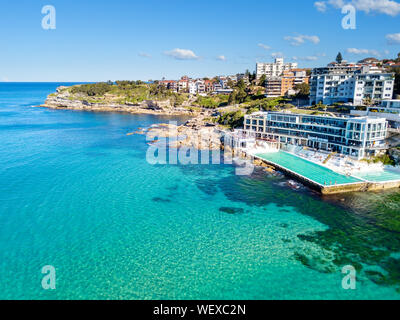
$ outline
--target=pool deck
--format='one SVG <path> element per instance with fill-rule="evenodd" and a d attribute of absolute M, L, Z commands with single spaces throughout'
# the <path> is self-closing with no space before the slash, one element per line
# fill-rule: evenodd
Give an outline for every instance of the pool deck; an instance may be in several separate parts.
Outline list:
<path fill-rule="evenodd" d="M 322 184 L 307 177 L 276 162 L 263 158 L 262 154 L 256 155 L 252 154 L 249 156 L 262 161 L 282 172 L 286 175 L 295 179 L 324 195 L 336 194 L 352 192 L 362 192 L 383 190 L 390 189 L 400 188 L 400 175 L 398 180 L 384 181 L 370 181 L 364 177 L 361 178 L 356 176 L 351 176 L 359 181 L 347 183 L 337 183 L 329 185 Z M 311 164 L 317 165 L 327 170 L 332 171 L 332 170 L 305 159 L 298 157 L 301 160 L 307 161 Z M 296 158 L 298 156 L 288 153 Z"/>

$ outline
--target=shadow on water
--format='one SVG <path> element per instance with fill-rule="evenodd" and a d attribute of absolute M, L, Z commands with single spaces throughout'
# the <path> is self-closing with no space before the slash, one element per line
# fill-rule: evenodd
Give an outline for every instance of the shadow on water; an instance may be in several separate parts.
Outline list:
<path fill-rule="evenodd" d="M 400 194 L 397 190 L 377 193 L 357 193 L 335 196 L 323 197 L 307 188 L 297 191 L 291 189 L 284 183 L 285 179 L 269 176 L 260 170 L 256 170 L 251 177 L 237 176 L 233 174 L 214 179 L 206 185 L 207 179 L 200 179 L 196 181 L 198 188 L 207 195 L 214 194 L 220 190 L 231 201 L 244 203 L 248 205 L 262 207 L 272 203 L 280 207 L 293 207 L 300 213 L 311 217 L 328 227 L 326 230 L 310 232 L 306 234 L 297 235 L 299 239 L 312 244 L 319 249 L 315 250 L 296 248 L 293 257 L 307 267 L 323 273 L 329 273 L 336 272 L 346 265 L 352 265 L 358 272 L 358 279 L 368 279 L 378 285 L 394 287 L 400 294 Z M 223 212 L 230 214 L 237 213 L 238 208 L 223 208 Z M 205 168 L 188 169 L 187 174 L 201 173 Z"/>

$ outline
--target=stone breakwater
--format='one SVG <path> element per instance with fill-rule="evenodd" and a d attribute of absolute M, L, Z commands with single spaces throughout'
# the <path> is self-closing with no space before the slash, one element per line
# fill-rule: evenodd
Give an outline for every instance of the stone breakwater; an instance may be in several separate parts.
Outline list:
<path fill-rule="evenodd" d="M 90 99 L 86 97 L 82 97 L 78 99 L 70 94 L 66 87 L 57 87 L 57 92 L 48 96 L 44 104 L 39 106 L 40 107 L 55 109 L 63 109 L 87 111 L 100 112 L 120 112 L 140 114 L 171 115 L 190 115 L 194 116 L 198 114 L 198 112 L 182 107 L 173 107 L 169 100 L 163 101 L 147 100 L 137 104 L 119 104 L 111 101 L 109 102 L 96 102 L 90 101 Z"/>

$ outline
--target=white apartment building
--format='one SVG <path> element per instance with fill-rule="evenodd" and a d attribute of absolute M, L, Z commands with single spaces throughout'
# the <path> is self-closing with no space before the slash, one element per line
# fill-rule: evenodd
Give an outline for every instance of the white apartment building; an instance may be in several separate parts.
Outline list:
<path fill-rule="evenodd" d="M 349 102 L 355 105 L 362 105 L 365 99 L 369 98 L 374 102 L 391 99 L 393 95 L 394 83 L 394 74 L 389 73 L 385 73 L 381 70 L 373 67 L 356 65 L 328 65 L 327 67 L 319 68 L 315 68 L 312 72 L 310 83 L 310 104 L 317 104 L 320 102 L 324 104 L 330 105 L 337 102 Z"/>
<path fill-rule="evenodd" d="M 363 73 L 355 75 L 354 104 L 357 105 L 363 105 L 363 100 L 368 98 L 374 101 L 379 101 L 391 99 L 393 97 L 394 85 L 394 75 L 387 73 Z"/>
<path fill-rule="evenodd" d="M 222 89 L 227 89 L 229 88 L 228 83 L 231 80 L 227 77 L 219 77 L 220 84 L 222 87 Z"/>
<path fill-rule="evenodd" d="M 204 94 L 206 91 L 205 81 L 203 80 L 191 80 L 189 81 L 188 82 L 188 92 L 193 95 L 200 94 Z"/>
<path fill-rule="evenodd" d="M 189 81 L 187 80 L 179 80 L 178 83 L 178 91 L 181 92 L 186 92 L 189 86 Z"/>
<path fill-rule="evenodd" d="M 189 81 L 189 93 L 193 95 L 197 94 L 197 85 L 195 81 Z"/>
<path fill-rule="evenodd" d="M 256 66 L 256 76 L 258 81 L 264 74 L 267 78 L 276 77 L 280 77 L 284 71 L 289 71 L 289 70 L 298 68 L 298 64 L 296 63 L 284 63 L 284 59 L 282 58 L 276 58 L 274 63 L 257 63 Z"/>
<path fill-rule="evenodd" d="M 198 94 L 204 94 L 206 92 L 206 88 L 205 81 L 201 80 L 197 80 L 199 81 L 196 81 L 196 90 Z"/>

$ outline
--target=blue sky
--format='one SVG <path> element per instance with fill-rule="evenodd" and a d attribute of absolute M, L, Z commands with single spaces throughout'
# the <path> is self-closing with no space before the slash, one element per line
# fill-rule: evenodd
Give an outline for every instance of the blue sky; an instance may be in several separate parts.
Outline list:
<path fill-rule="evenodd" d="M 234 0 L 208 1 L 172 0 L 168 1 L 154 0 L 139 1 L 131 0 L 116 0 L 110 1 L 96 0 L 2 0 L 0 4 L 0 37 L 2 41 L 0 53 L 0 81 L 98 81 L 130 79 L 159 79 L 163 77 L 174 79 L 186 74 L 195 77 L 243 72 L 247 69 L 254 71 L 256 62 L 271 62 L 274 56 L 283 54 L 287 61 L 297 60 L 300 67 L 311 67 L 325 65 L 334 59 L 339 50 L 348 61 L 357 61 L 364 57 L 378 54 L 382 57 L 395 57 L 400 50 L 400 3 L 390 0 L 313 0 L 282 0 L 278 1 L 258 0 Z M 342 29 L 341 21 L 344 16 L 340 8 L 345 2 L 352 2 L 357 9 L 357 23 L 355 31 Z M 42 8 L 46 5 L 53 5 L 56 10 L 56 30 L 42 30 Z"/>

